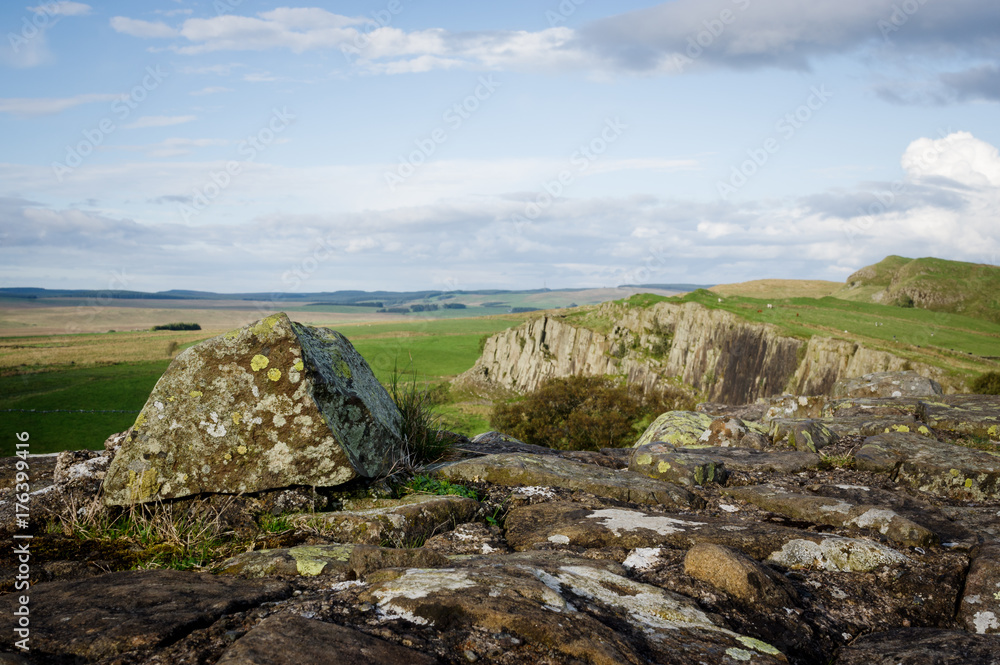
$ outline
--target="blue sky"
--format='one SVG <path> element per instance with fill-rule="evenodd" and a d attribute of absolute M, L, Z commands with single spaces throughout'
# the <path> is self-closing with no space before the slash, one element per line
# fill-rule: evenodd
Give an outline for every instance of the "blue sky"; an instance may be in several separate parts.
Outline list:
<path fill-rule="evenodd" d="M 287 291 L 575 287 L 672 282 L 719 283 L 766 277 L 836 279 L 891 253 L 1000 264 L 1000 6 L 993 0 L 676 0 L 664 3 L 591 0 L 485 3 L 389 0 L 283 5 L 255 0 L 3 4 L 0 18 L 0 276 L 0 285 L 150 290 Z"/>

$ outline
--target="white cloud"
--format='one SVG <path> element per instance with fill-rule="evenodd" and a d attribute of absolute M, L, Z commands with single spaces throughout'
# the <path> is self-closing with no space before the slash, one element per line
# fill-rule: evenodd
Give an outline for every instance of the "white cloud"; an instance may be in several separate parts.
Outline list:
<path fill-rule="evenodd" d="M 955 132 L 939 139 L 922 138 L 912 142 L 908 147 L 901 159 L 902 166 L 911 178 L 926 178 L 935 176 L 951 180 L 971 188 L 1000 188 L 1000 156 L 996 147 L 978 139 L 968 132 Z"/>
<path fill-rule="evenodd" d="M 79 105 L 100 102 L 114 101 L 120 98 L 121 94 L 99 94 L 94 93 L 78 95 L 66 98 L 0 98 L 0 111 L 14 115 L 25 116 L 36 116 L 57 113 Z"/>
<path fill-rule="evenodd" d="M 377 26 L 367 18 L 342 16 L 319 8 L 281 8 L 251 16 L 229 14 L 208 18 L 188 18 L 178 31 L 163 24 L 115 17 L 122 31 L 149 37 L 181 36 L 186 42 L 170 46 L 182 55 L 217 51 L 286 49 L 298 54 L 314 50 L 341 50 L 354 57 L 362 71 L 389 74 L 458 68 L 540 70 L 583 70 L 603 78 L 618 72 L 658 75 L 719 66 L 741 69 L 771 67 L 807 69 L 816 58 L 866 49 L 877 52 L 889 50 L 902 57 L 938 53 L 950 58 L 973 55 L 993 59 L 996 54 L 995 26 L 1000 20 L 1000 6 L 993 0 L 953 0 L 948 3 L 920 3 L 916 12 L 904 13 L 896 0 L 844 0 L 834 3 L 793 3 L 783 0 L 676 0 L 602 19 L 575 30 L 561 25 L 536 31 L 516 30 L 455 33 L 436 28 L 407 32 L 391 26 Z M 970 73 L 952 86 L 995 91 L 995 76 L 989 71 Z"/>
<path fill-rule="evenodd" d="M 235 91 L 234 89 L 221 86 L 209 86 L 198 90 L 189 92 L 189 95 L 196 96 L 201 96 Z"/>
<path fill-rule="evenodd" d="M 88 4 L 63 0 L 46 3 L 33 7 L 27 8 L 35 13 L 59 16 L 77 16 L 89 14 L 92 8 Z"/>
<path fill-rule="evenodd" d="M 379 179 L 386 165 L 348 165 L 290 169 L 261 161 L 246 164 L 205 210 L 185 225 L 178 210 L 225 168 L 225 161 L 151 162 L 82 168 L 57 185 L 47 169 L 0 164 L 0 179 L 12 191 L 30 191 L 35 199 L 84 200 L 95 192 L 120 192 L 115 199 L 90 212 L 0 201 L 0 232 L 8 233 L 0 252 L 0 277 L 32 274 L 32 264 L 75 266 L 85 275 L 108 256 L 128 256 L 136 271 L 159 280 L 157 288 L 179 287 L 177 278 L 154 272 L 153 265 L 180 266 L 175 274 L 197 275 L 215 290 L 289 289 L 281 278 L 325 238 L 332 256 L 301 288 L 419 288 L 449 279 L 454 286 L 536 287 L 545 279 L 550 286 L 592 286 L 673 281 L 703 283 L 774 276 L 842 279 L 846 272 L 880 260 L 886 253 L 986 262 L 1000 255 L 996 210 L 1000 207 L 1000 160 L 994 146 L 959 131 L 941 138 L 913 140 L 902 157 L 907 176 L 895 186 L 886 183 L 885 205 L 869 214 L 855 212 L 858 203 L 879 201 L 870 191 L 832 192 L 802 200 L 751 201 L 739 206 L 647 196 L 597 196 L 582 176 L 526 224 L 512 221 L 540 191 L 541 184 L 566 167 L 559 160 L 451 161 L 429 163 L 393 195 Z M 225 145 L 221 140 L 178 138 L 132 149 L 178 151 Z M 609 172 L 638 166 L 636 159 L 609 163 Z M 938 156 L 924 165 L 917 161 L 931 151 Z M 642 163 L 651 170 L 663 166 L 654 160 Z M 345 287 L 344 274 L 356 279 Z"/>
<path fill-rule="evenodd" d="M 178 36 L 178 31 L 162 22 L 153 22 L 119 16 L 111 18 L 110 23 L 111 27 L 117 32 L 140 38 L 169 38 Z"/>
<path fill-rule="evenodd" d="M 171 126 L 191 122 L 197 118 L 193 115 L 184 115 L 180 116 L 144 116 L 131 123 L 123 126 L 126 128 L 133 129 Z"/>

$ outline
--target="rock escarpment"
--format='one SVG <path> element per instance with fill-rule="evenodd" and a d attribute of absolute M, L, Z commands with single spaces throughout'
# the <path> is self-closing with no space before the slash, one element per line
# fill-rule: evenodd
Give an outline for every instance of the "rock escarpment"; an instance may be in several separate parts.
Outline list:
<path fill-rule="evenodd" d="M 544 316 L 488 338 L 480 360 L 458 380 L 530 392 L 548 378 L 575 375 L 620 375 L 646 390 L 666 381 L 679 381 L 694 388 L 710 400 L 738 404 L 784 392 L 805 395 L 827 394 L 838 380 L 868 373 L 912 369 L 949 387 L 947 376 L 938 368 L 912 363 L 888 353 L 843 340 L 814 336 L 807 341 L 782 335 L 774 326 L 749 322 L 723 310 L 710 310 L 696 303 L 660 303 L 647 307 L 631 307 L 622 303 L 606 303 L 593 310 L 584 321 L 558 315 Z"/>

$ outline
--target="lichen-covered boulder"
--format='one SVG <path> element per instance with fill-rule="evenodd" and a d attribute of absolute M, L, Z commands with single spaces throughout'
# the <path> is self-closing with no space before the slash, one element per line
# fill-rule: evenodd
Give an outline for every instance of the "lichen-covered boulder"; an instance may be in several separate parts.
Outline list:
<path fill-rule="evenodd" d="M 771 438 L 775 446 L 787 441 L 787 445 L 801 451 L 817 452 L 821 449 L 836 442 L 839 437 L 825 424 L 817 420 L 809 419 L 802 420 L 796 419 L 773 419 L 771 423 Z"/>
<path fill-rule="evenodd" d="M 295 485 L 335 486 L 359 477 L 374 477 L 387 471 L 403 450 L 399 411 L 364 360 L 345 337 L 335 331 L 294 323 L 284 314 L 275 314 L 248 326 L 204 342 L 180 354 L 160 378 L 107 473 L 103 486 L 106 505 L 124 505 L 204 493 L 249 493 Z"/>
<path fill-rule="evenodd" d="M 866 374 L 860 377 L 844 379 L 835 383 L 831 390 L 831 397 L 836 398 L 866 397 L 877 398 L 922 397 L 942 394 L 942 388 L 936 381 L 922 376 L 911 370 L 901 372 L 881 372 Z"/>
<path fill-rule="evenodd" d="M 687 446 L 700 444 L 701 435 L 711 426 L 714 418 L 706 413 L 687 411 L 671 411 L 663 414 L 653 421 L 632 447 L 636 448 L 646 444 L 661 441 L 677 446 Z"/>
<path fill-rule="evenodd" d="M 700 486 L 712 482 L 721 484 L 725 483 L 728 473 L 723 461 L 711 456 L 701 455 L 699 450 L 677 449 L 664 443 L 652 443 L 636 448 L 629 466 L 630 470 L 643 475 L 688 487 Z"/>
<path fill-rule="evenodd" d="M 918 416 L 931 427 L 947 430 L 966 435 L 986 437 L 994 441 L 1000 440 L 1000 396 L 992 395 L 948 395 L 922 401 L 919 406 Z"/>

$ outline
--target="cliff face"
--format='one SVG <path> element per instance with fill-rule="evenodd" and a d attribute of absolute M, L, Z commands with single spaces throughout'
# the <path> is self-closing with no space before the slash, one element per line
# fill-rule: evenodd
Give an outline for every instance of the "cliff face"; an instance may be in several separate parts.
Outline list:
<path fill-rule="evenodd" d="M 915 363 L 906 366 L 905 359 L 846 341 L 820 337 L 807 341 L 782 335 L 771 325 L 748 322 L 722 310 L 709 310 L 695 303 L 659 303 L 647 309 L 606 302 L 580 321 L 572 316 L 544 316 L 488 338 L 481 359 L 459 380 L 485 383 L 522 392 L 532 391 L 548 378 L 575 375 L 620 375 L 646 390 L 675 377 L 699 391 L 709 400 L 737 404 L 780 393 L 825 394 L 838 379 L 879 371 L 911 369 L 945 384 L 941 370 Z"/>

